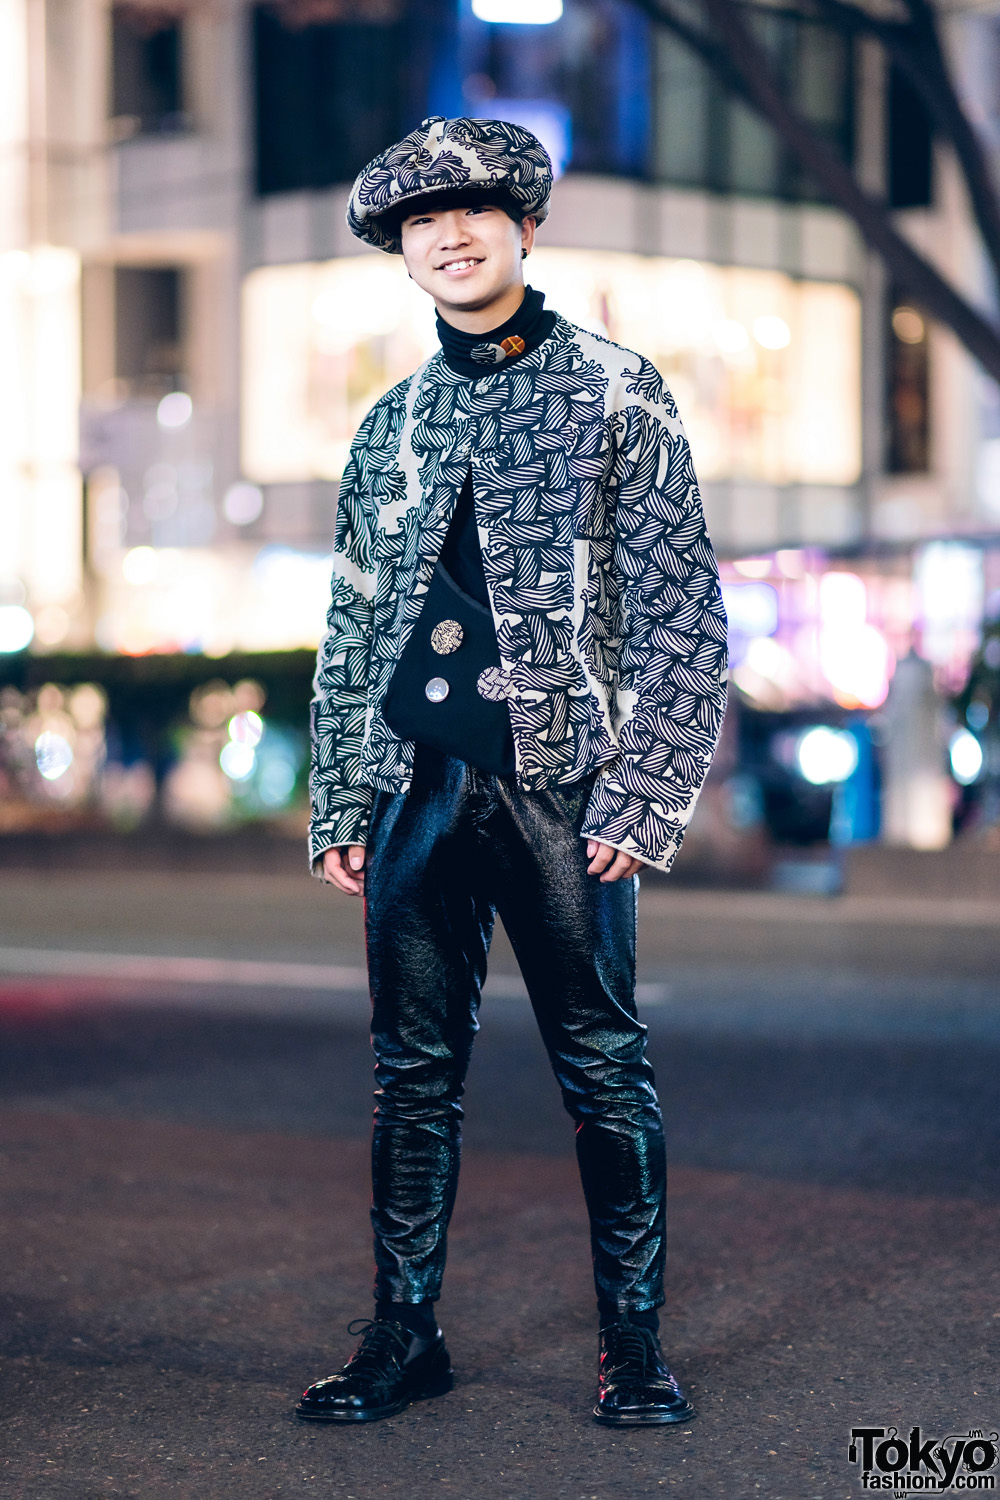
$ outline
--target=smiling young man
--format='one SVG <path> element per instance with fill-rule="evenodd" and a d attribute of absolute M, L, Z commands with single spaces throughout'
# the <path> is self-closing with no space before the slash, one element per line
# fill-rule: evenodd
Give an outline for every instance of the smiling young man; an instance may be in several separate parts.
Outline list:
<path fill-rule="evenodd" d="M 508 931 L 575 1133 L 588 1211 L 600 1324 L 597 1420 L 612 1425 L 678 1423 L 693 1414 L 666 1365 L 657 1337 L 665 1252 L 665 1160 L 660 1114 L 635 1003 L 636 872 L 644 863 L 666 871 L 675 857 L 714 749 L 724 704 L 726 622 L 687 443 L 670 396 L 650 362 L 560 318 L 523 281 L 523 264 L 547 210 L 552 168 L 541 144 L 521 127 L 501 121 L 434 118 L 374 160 L 355 182 L 347 220 L 360 239 L 403 257 L 410 276 L 436 303 L 441 351 L 376 404 L 359 429 L 340 489 L 328 629 L 319 653 L 313 708 L 313 871 L 345 893 L 364 896 L 377 1089 L 372 1152 L 376 1308 L 355 1355 L 340 1371 L 309 1386 L 296 1409 L 305 1419 L 371 1421 L 451 1388 L 451 1363 L 435 1317 L 459 1165 L 463 1089 L 495 915 Z"/>

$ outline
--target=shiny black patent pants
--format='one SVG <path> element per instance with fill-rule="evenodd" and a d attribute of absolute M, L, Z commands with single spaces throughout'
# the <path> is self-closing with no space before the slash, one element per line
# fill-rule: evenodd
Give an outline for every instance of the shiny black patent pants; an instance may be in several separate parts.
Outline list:
<path fill-rule="evenodd" d="M 634 997 L 637 879 L 605 883 L 586 873 L 586 841 L 578 835 L 593 778 L 561 788 L 520 792 L 513 777 L 495 776 L 420 746 L 408 794 L 376 794 L 368 838 L 365 908 L 376 1088 L 373 1140 L 373 1207 L 378 1300 L 417 1303 L 439 1296 L 459 1167 L 463 1092 L 495 915 L 499 912 L 514 949 L 566 1108 L 576 1124 L 577 1153 L 590 1222 L 596 1288 L 602 1309 L 650 1309 L 661 1305 L 665 1240 L 665 1156 L 660 1113 Z"/>

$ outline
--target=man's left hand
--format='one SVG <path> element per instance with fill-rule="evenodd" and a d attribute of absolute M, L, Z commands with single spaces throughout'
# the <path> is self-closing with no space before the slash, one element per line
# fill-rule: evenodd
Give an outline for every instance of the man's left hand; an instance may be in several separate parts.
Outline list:
<path fill-rule="evenodd" d="M 611 882 L 630 877 L 641 869 L 644 862 L 606 844 L 590 839 L 587 845 L 587 855 L 591 862 L 588 866 L 588 874 L 599 874 L 602 882 Z"/>

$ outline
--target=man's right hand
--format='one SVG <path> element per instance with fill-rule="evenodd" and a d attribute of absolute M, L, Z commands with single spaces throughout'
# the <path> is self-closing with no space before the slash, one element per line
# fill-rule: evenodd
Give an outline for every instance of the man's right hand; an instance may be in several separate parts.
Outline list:
<path fill-rule="evenodd" d="M 323 879 L 348 894 L 361 896 L 364 892 L 364 873 L 365 847 L 353 845 L 328 849 L 323 856 Z"/>

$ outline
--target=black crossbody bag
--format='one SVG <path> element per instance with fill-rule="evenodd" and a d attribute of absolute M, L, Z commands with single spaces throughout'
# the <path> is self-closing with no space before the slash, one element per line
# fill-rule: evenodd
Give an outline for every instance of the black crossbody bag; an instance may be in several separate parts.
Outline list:
<path fill-rule="evenodd" d="M 515 771 L 514 747 L 508 708 L 506 675 L 501 666 L 492 612 L 459 588 L 439 562 L 429 584 L 422 608 L 391 679 L 381 712 L 387 725 L 400 739 L 416 741 L 492 773 L 506 775 Z"/>

